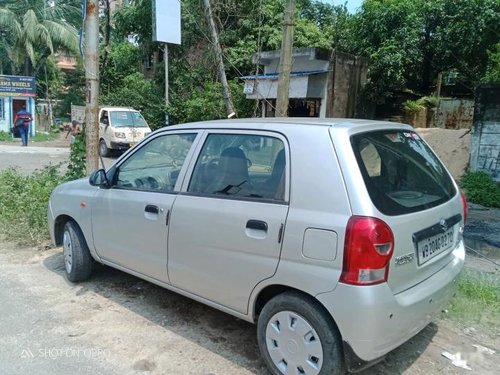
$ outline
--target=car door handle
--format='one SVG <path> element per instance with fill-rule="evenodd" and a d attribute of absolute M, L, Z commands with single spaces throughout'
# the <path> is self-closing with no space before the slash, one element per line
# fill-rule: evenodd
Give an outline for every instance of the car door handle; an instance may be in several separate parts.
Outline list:
<path fill-rule="evenodd" d="M 267 232 L 268 228 L 268 224 L 266 222 L 258 220 L 248 220 L 246 224 L 246 228 L 249 229 L 261 230 Z"/>
<path fill-rule="evenodd" d="M 154 205 L 147 205 L 145 208 L 145 212 L 156 214 L 159 214 L 159 207 Z"/>

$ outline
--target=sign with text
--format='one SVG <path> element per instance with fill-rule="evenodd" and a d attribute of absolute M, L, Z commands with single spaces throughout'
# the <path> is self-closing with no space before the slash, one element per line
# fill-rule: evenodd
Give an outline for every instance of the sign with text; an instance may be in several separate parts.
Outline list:
<path fill-rule="evenodd" d="M 153 41 L 176 44 L 181 44 L 181 4 L 179 0 L 156 0 L 152 2 L 153 6 Z"/>
<path fill-rule="evenodd" d="M 27 76 L 20 76 L 0 75 L 0 96 L 12 96 L 31 97 L 35 97 L 36 95 L 35 78 Z"/>

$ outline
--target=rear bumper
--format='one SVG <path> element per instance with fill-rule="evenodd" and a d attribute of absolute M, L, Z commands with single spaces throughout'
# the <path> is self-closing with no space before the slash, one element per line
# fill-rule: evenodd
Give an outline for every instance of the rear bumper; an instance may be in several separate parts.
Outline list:
<path fill-rule="evenodd" d="M 318 295 L 317 298 L 329 311 L 337 324 L 343 340 L 352 350 L 350 357 L 357 357 L 357 362 L 370 362 L 375 361 L 408 340 L 429 324 L 436 314 L 443 310 L 454 293 L 457 278 L 464 265 L 465 249 L 462 240 L 459 245 L 453 252 L 454 259 L 434 275 L 404 292 L 394 295 L 387 283 L 371 286 L 355 286 L 339 283 L 334 291 Z"/>

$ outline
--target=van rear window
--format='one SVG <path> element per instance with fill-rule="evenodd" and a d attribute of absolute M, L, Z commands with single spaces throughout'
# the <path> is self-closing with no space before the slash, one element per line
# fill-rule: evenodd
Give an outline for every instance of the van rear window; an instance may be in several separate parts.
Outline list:
<path fill-rule="evenodd" d="M 447 171 L 432 151 L 417 133 L 411 131 L 385 130 L 358 134 L 351 137 L 351 143 L 366 186 L 372 201 L 379 211 L 387 215 L 399 215 L 419 211 L 439 205 L 451 199 L 456 193 L 454 185 Z"/>

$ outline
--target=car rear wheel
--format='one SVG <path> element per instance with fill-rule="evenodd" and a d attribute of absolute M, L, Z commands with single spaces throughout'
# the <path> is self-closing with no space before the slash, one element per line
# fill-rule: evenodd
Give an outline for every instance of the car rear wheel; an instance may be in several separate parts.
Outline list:
<path fill-rule="evenodd" d="M 99 152 L 102 157 L 108 157 L 110 154 L 110 149 L 108 148 L 104 139 L 101 139 L 99 143 Z"/>
<path fill-rule="evenodd" d="M 344 366 L 339 333 L 333 322 L 316 300 L 296 292 L 286 292 L 271 299 L 264 307 L 259 317 L 257 329 L 259 347 L 264 360 L 268 368 L 273 375 L 290 374 L 309 374 L 313 375 L 326 374 L 342 374 Z"/>
<path fill-rule="evenodd" d="M 69 221 L 64 225 L 63 240 L 63 252 L 65 269 L 68 280 L 75 282 L 83 281 L 89 278 L 92 272 L 93 260 L 82 232 L 78 225 L 73 221 Z"/>

